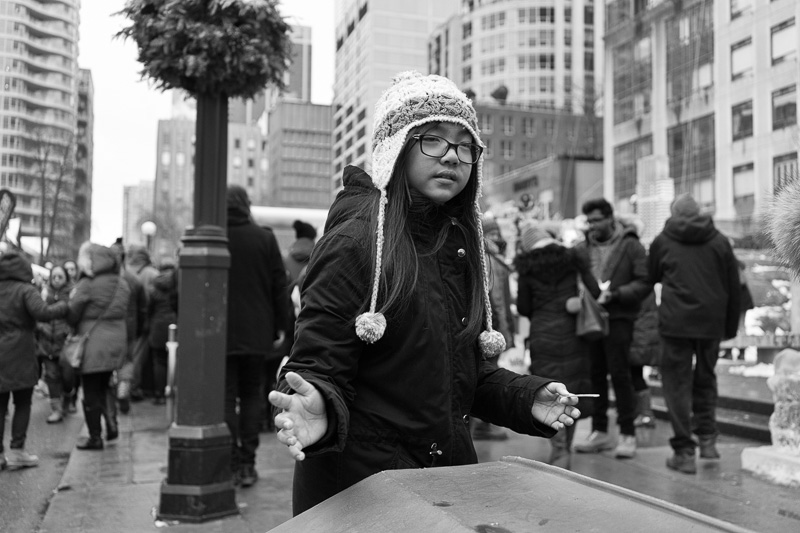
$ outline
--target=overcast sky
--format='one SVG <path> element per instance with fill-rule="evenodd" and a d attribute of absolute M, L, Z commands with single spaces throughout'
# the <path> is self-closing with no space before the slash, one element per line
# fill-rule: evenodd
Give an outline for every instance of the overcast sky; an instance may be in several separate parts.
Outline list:
<path fill-rule="evenodd" d="M 134 42 L 112 38 L 128 22 L 123 16 L 112 15 L 122 9 L 125 0 L 85 0 L 81 3 L 80 20 L 79 66 L 92 70 L 94 86 L 94 135 L 92 241 L 105 245 L 111 244 L 122 232 L 122 193 L 124 185 L 134 185 L 143 180 L 153 180 L 155 176 L 157 123 L 159 119 L 170 118 L 170 94 L 156 91 L 149 82 L 141 80 L 139 73 L 141 66 L 136 60 L 136 48 Z M 332 99 L 334 53 L 333 0 L 280 0 L 280 11 L 291 23 L 312 26 L 312 102 L 328 105 Z"/>

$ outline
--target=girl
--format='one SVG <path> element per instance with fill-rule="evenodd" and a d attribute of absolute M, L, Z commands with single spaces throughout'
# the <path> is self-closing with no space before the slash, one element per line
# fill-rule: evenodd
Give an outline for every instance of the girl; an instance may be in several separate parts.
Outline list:
<path fill-rule="evenodd" d="M 56 319 L 51 321 L 37 323 L 37 355 L 41 357 L 44 363 L 45 380 L 48 386 L 51 409 L 51 415 L 46 419 L 47 423 L 59 423 L 71 404 L 74 384 L 74 373 L 72 369 L 61 363 L 60 356 L 64 343 L 70 331 L 70 327 L 64 319 Z M 47 304 L 52 304 L 59 301 L 68 302 L 72 286 L 67 271 L 61 266 L 56 266 L 51 269 L 48 285 L 43 296 Z"/>
<path fill-rule="evenodd" d="M 530 319 L 530 329 L 529 336 L 531 360 L 530 370 L 532 374 L 551 376 L 563 382 L 572 391 L 578 393 L 591 393 L 590 366 L 588 345 L 576 336 L 576 313 L 579 308 L 578 296 L 578 276 L 595 299 L 600 295 L 600 289 L 588 266 L 588 258 L 580 255 L 577 250 L 565 247 L 539 226 L 531 226 L 524 231 L 521 238 L 521 251 L 514 260 L 519 276 L 517 306 L 519 314 Z M 547 463 L 567 469 L 571 467 L 571 448 L 575 426 L 567 426 L 551 439 L 551 453 Z"/>
<path fill-rule="evenodd" d="M 522 433 L 548 437 L 580 415 L 564 384 L 499 369 L 484 359 L 503 351 L 503 336 L 493 331 L 479 205 L 483 148 L 477 132 L 477 117 L 469 99 L 447 78 L 410 72 L 399 75 L 376 105 L 373 147 L 373 176 L 351 165 L 344 169 L 343 188 L 331 208 L 324 232 L 313 253 L 302 289 L 303 301 L 296 328 L 296 340 L 277 389 L 269 394 L 270 402 L 281 411 L 274 417 L 279 439 L 296 459 L 292 511 L 297 514 L 381 470 L 470 464 L 478 461 L 470 438 L 469 421 L 472 415 Z"/>

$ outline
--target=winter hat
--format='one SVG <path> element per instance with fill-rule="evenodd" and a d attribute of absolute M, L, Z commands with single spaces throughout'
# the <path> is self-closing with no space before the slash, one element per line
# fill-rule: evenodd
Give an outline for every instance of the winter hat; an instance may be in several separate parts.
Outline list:
<path fill-rule="evenodd" d="M 684 193 L 675 198 L 671 206 L 671 212 L 673 216 L 690 217 L 700 214 L 700 207 L 690 193 Z"/>
<path fill-rule="evenodd" d="M 315 240 L 317 235 L 315 228 L 311 225 L 307 223 L 303 222 L 299 220 L 295 220 L 293 224 L 293 228 L 295 229 L 296 239 L 307 238 L 311 240 Z"/>
<path fill-rule="evenodd" d="M 373 131 L 372 182 L 380 192 L 377 231 L 376 259 L 369 310 L 356 318 L 356 330 L 358 337 L 368 343 L 374 343 L 382 337 L 386 328 L 386 320 L 383 314 L 376 312 L 383 251 L 385 210 L 388 203 L 387 188 L 397 161 L 412 129 L 427 123 L 448 122 L 461 125 L 471 134 L 475 143 L 483 146 L 478 133 L 477 116 L 470 99 L 449 79 L 436 75 L 424 76 L 415 70 L 397 74 L 392 84 L 380 97 L 375 107 Z M 488 358 L 501 353 L 505 348 L 505 341 L 502 334 L 492 329 L 492 316 L 489 295 L 488 271 L 484 254 L 480 254 L 483 274 L 485 317 L 487 329 L 480 334 L 479 341 L 483 354 Z M 479 249 L 483 248 L 483 236 L 482 219 L 479 201 L 481 194 L 483 155 L 476 164 L 477 192 L 473 202 L 477 224 Z"/>
<path fill-rule="evenodd" d="M 544 229 L 536 225 L 532 225 L 525 229 L 521 237 L 521 241 L 522 249 L 526 252 L 542 247 L 557 241 L 553 238 L 551 234 Z"/>

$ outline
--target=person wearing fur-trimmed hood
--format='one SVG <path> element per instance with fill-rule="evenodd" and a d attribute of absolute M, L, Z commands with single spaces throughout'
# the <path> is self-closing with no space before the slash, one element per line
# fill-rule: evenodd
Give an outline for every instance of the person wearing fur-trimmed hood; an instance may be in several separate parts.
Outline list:
<path fill-rule="evenodd" d="M 519 375 L 492 365 L 486 360 L 504 349 L 503 336 L 493 329 L 479 204 L 483 147 L 478 132 L 477 117 L 469 99 L 447 78 L 408 72 L 398 75 L 376 104 L 371 175 L 351 165 L 344 169 L 343 186 L 330 210 L 324 233 L 312 254 L 302 292 L 302 306 L 297 322 L 295 344 L 276 391 L 270 393 L 279 441 L 286 445 L 296 461 L 293 491 L 293 512 L 297 514 L 381 470 L 470 464 L 478 461 L 470 436 L 469 421 L 471 415 L 525 434 L 550 437 L 580 414 L 565 385 L 546 378 Z"/>

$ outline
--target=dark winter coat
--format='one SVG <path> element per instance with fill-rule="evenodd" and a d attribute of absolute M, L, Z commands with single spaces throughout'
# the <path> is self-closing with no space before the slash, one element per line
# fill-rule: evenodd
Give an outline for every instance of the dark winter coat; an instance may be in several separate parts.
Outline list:
<path fill-rule="evenodd" d="M 717 231 L 710 216 L 699 214 L 685 217 L 673 216 L 667 220 L 663 231 L 655 238 L 650 247 L 649 262 L 649 272 L 653 283 L 662 283 L 661 300 L 659 311 L 659 333 L 666 337 L 706 339 L 725 339 L 735 337 L 740 313 L 740 282 L 738 264 L 727 238 Z"/>
<path fill-rule="evenodd" d="M 82 246 L 78 261 L 79 265 L 90 264 L 91 271 L 79 280 L 69 302 L 68 321 L 76 328 L 76 334 L 82 335 L 91 330 L 86 346 L 80 370 L 82 374 L 89 374 L 116 370 L 121 366 L 127 351 L 127 323 L 130 288 L 119 272 L 119 266 L 115 252 L 109 248 L 91 243 L 88 247 Z"/>
<path fill-rule="evenodd" d="M 166 344 L 168 340 L 169 324 L 177 324 L 178 297 L 177 270 L 168 270 L 157 277 L 153 282 L 154 289 L 151 295 L 148 307 L 148 314 L 150 326 L 148 340 L 151 347 L 166 351 Z"/>
<path fill-rule="evenodd" d="M 277 336 L 277 330 L 285 328 L 288 301 L 285 269 L 277 241 L 272 231 L 258 226 L 251 219 L 249 213 L 237 208 L 228 208 L 228 246 L 231 259 L 228 287 L 227 356 L 260 354 L 266 356 L 272 351 L 272 345 Z"/>
<path fill-rule="evenodd" d="M 46 357 L 52 360 L 58 360 L 65 341 L 72 329 L 67 322 L 65 318 L 58 318 L 46 322 L 42 321 L 37 323 L 36 328 L 36 352 L 38 357 Z M 48 286 L 45 301 L 49 306 L 57 302 L 68 302 L 73 285 L 69 282 L 56 291 L 52 286 Z"/>
<path fill-rule="evenodd" d="M 66 316 L 67 304 L 61 301 L 53 305 L 47 305 L 32 282 L 33 274 L 30 262 L 14 251 L 0 255 L 0 393 L 31 388 L 37 383 L 39 375 L 34 335 L 37 321 L 48 321 Z"/>
<path fill-rule="evenodd" d="M 642 303 L 641 308 L 634 325 L 632 340 L 629 355 L 629 363 L 634 366 L 659 366 L 661 357 L 661 341 L 658 329 L 658 307 L 656 303 L 655 292 L 651 291 Z"/>
<path fill-rule="evenodd" d="M 431 221 L 447 228 L 448 238 L 436 254 L 420 255 L 418 284 L 406 311 L 393 313 L 382 339 L 369 345 L 356 336 L 354 321 L 371 293 L 372 262 L 366 240 L 376 238 L 367 221 L 355 217 L 354 211 L 372 195 L 378 194 L 366 172 L 350 165 L 344 171 L 344 186 L 331 207 L 324 236 L 317 242 L 303 287 L 303 306 L 298 317 L 295 344 L 282 375 L 293 370 L 314 385 L 325 398 L 329 432 L 318 443 L 305 449 L 306 459 L 295 466 L 294 513 L 298 513 L 381 470 L 471 464 L 477 462 L 468 424 L 470 414 L 528 435 L 553 436 L 554 430 L 535 421 L 531 414 L 535 391 L 550 380 L 501 370 L 482 358 L 476 342 L 460 341 L 455 337 L 467 312 L 467 263 L 457 252 L 465 246 L 465 232 L 447 217 Z M 279 390 L 289 392 L 286 382 L 281 379 Z"/>
<path fill-rule="evenodd" d="M 578 296 L 577 280 L 579 275 L 590 294 L 596 298 L 601 292 L 590 270 L 587 258 L 579 250 L 567 248 L 559 244 L 551 244 L 544 247 L 520 253 L 514 261 L 519 275 L 517 305 L 519 314 L 530 319 L 530 339 L 531 374 L 553 378 L 565 384 L 571 393 L 591 392 L 589 344 L 576 336 L 576 314 L 569 313 L 566 308 L 567 299 Z"/>
<path fill-rule="evenodd" d="M 603 305 L 609 313 L 610 320 L 621 319 L 628 320 L 632 322 L 636 319 L 642 302 L 652 288 L 652 284 L 648 281 L 647 260 L 647 255 L 633 227 L 623 227 L 620 239 L 607 262 L 598 282 L 610 281 L 608 289 L 612 292 L 613 300 Z M 591 247 L 595 245 L 588 239 L 577 244 L 576 248 L 589 256 Z"/>

